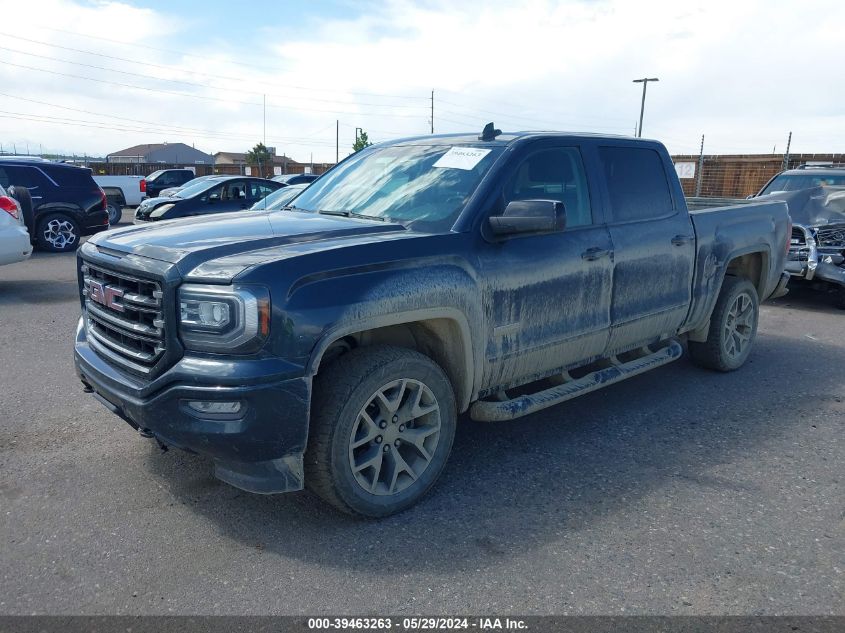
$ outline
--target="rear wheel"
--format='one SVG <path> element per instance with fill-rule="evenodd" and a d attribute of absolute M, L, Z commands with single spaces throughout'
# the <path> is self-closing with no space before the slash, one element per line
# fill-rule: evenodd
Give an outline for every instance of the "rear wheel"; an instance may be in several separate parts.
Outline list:
<path fill-rule="evenodd" d="M 350 351 L 319 373 L 315 380 L 310 433 L 305 460 L 307 488 L 343 512 L 373 517 L 382 517 L 404 510 L 417 502 L 432 486 L 443 470 L 453 442 L 457 416 L 452 388 L 442 369 L 429 358 L 412 350 L 390 347 L 371 347 Z"/>
<path fill-rule="evenodd" d="M 122 207 L 118 201 L 112 200 L 108 200 L 107 207 L 108 217 L 110 226 L 116 225 L 120 222 L 122 215 Z"/>
<path fill-rule="evenodd" d="M 689 342 L 688 348 L 692 360 L 698 365 L 720 371 L 732 371 L 742 366 L 749 356 L 756 334 L 759 315 L 759 301 L 756 289 L 749 279 L 740 277 L 726 277 L 712 314 L 707 340 L 703 342 Z"/>
<path fill-rule="evenodd" d="M 80 244 L 80 230 L 76 220 L 64 214 L 50 214 L 39 221 L 36 239 L 39 247 L 46 251 L 57 252 L 65 252 L 75 250 Z"/>
<path fill-rule="evenodd" d="M 27 188 L 20 186 L 13 186 L 9 188 L 9 193 L 20 205 L 25 224 L 31 236 L 33 235 L 34 226 L 33 203 L 31 195 Z"/>

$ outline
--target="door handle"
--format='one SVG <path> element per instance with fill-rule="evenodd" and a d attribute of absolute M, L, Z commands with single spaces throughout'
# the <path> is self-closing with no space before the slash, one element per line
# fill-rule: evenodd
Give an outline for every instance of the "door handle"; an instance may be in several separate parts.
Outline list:
<path fill-rule="evenodd" d="M 688 235 L 677 235 L 671 239 L 671 243 L 676 246 L 681 246 L 685 245 L 691 241 L 692 241 L 693 237 Z"/>
<path fill-rule="evenodd" d="M 586 261 L 595 261 L 600 259 L 604 257 L 612 256 L 612 251 L 611 251 L 597 247 L 592 247 L 581 253 L 581 258 Z"/>

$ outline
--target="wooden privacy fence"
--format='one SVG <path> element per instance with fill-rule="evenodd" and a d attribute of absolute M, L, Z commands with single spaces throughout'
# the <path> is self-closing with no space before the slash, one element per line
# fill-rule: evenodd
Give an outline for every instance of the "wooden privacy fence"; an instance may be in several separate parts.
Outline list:
<path fill-rule="evenodd" d="M 676 155 L 672 157 L 681 178 L 681 182 L 685 196 L 693 196 L 727 198 L 743 198 L 756 193 L 774 176 L 785 168 L 795 168 L 803 164 L 824 163 L 845 163 L 845 154 L 790 154 L 787 158 L 784 154 L 746 155 Z M 694 164 L 694 168 L 690 169 L 689 164 Z M 680 168 L 679 164 L 687 164 Z"/>

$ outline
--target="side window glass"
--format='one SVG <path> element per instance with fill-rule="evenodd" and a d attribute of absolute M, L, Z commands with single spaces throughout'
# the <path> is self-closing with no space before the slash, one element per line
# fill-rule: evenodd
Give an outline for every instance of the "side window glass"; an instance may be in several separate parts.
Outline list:
<path fill-rule="evenodd" d="M 28 189 L 37 189 L 43 185 L 46 180 L 40 172 L 33 168 L 17 166 L 15 167 L 7 167 L 11 185 L 17 185 L 25 187 Z"/>
<path fill-rule="evenodd" d="M 505 187 L 505 201 L 537 199 L 555 200 L 563 202 L 567 218 L 567 227 L 585 226 L 593 223 L 589 194 L 584 167 L 579 150 L 573 147 L 565 147 L 539 151 L 532 154 L 523 161 Z"/>
<path fill-rule="evenodd" d="M 633 147 L 600 147 L 599 152 L 608 189 L 612 216 L 615 221 L 641 220 L 662 217 L 673 213 L 674 207 L 666 174 L 660 154 L 653 149 Z"/>
<path fill-rule="evenodd" d="M 0 185 L 6 190 L 11 184 L 8 175 L 5 169 L 0 168 Z"/>

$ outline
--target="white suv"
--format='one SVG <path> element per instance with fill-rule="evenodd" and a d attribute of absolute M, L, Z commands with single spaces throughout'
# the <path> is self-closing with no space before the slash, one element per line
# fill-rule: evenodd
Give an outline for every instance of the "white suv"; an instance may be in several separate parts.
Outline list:
<path fill-rule="evenodd" d="M 13 263 L 27 259 L 32 251 L 32 246 L 20 206 L 17 201 L 13 198 L 0 186 L 0 265 Z"/>

